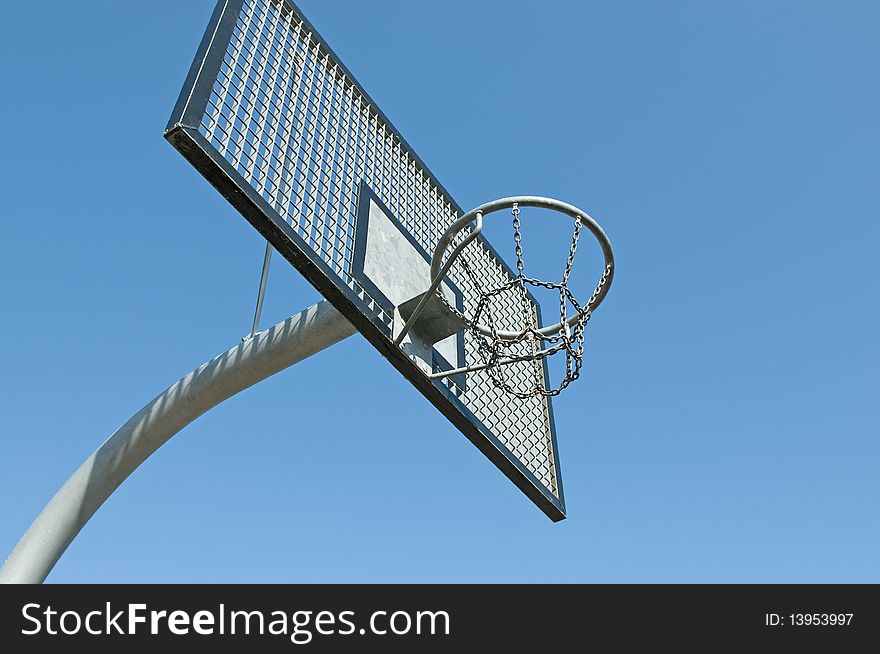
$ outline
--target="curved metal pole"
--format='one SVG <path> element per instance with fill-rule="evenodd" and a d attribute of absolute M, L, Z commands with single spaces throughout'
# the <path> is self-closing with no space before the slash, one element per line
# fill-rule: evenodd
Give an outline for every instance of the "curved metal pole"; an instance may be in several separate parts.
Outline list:
<path fill-rule="evenodd" d="M 233 395 L 353 334 L 356 330 L 331 304 L 323 301 L 241 343 L 184 376 L 145 406 L 122 426 L 81 465 L 50 501 L 25 533 L 0 569 L 0 583 L 41 583 L 85 524 L 117 487 L 158 448 L 193 420 Z"/>

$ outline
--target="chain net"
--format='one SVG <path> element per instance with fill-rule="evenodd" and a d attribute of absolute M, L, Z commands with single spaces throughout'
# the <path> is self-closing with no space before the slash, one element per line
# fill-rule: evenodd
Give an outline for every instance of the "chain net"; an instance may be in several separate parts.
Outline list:
<path fill-rule="evenodd" d="M 469 321 L 468 331 L 478 346 L 478 352 L 494 386 L 521 399 L 556 396 L 579 377 L 583 361 L 585 328 L 590 319 L 593 307 L 611 272 L 611 264 L 606 266 L 596 287 L 588 301 L 582 306 L 568 287 L 582 225 L 580 219 L 575 219 L 571 245 L 560 283 L 544 281 L 526 275 L 523 257 L 520 211 L 518 204 L 514 203 L 511 209 L 517 269 L 515 277 L 503 285 L 485 289 L 463 256 L 460 261 L 464 270 L 477 291 L 479 298 L 476 308 Z M 528 287 L 549 289 L 558 292 L 560 329 L 556 333 L 543 334 L 539 331 L 528 295 Z M 501 334 L 491 308 L 493 299 L 511 291 L 517 294 L 522 312 L 522 329 L 513 337 Z M 508 379 L 504 368 L 514 362 L 533 362 L 533 386 L 524 389 L 520 383 L 515 387 Z M 548 389 L 543 363 L 545 359 L 560 352 L 565 352 L 565 374 L 557 386 Z M 485 322 L 492 335 L 483 334 L 476 326 Z M 573 313 L 569 316 L 569 306 L 573 308 Z"/>

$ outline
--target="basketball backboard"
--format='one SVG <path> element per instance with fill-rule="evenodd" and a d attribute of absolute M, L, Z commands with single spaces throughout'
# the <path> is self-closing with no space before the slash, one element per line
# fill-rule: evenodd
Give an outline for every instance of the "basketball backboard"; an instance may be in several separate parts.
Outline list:
<path fill-rule="evenodd" d="M 566 516 L 550 397 L 512 398 L 494 384 L 485 371 L 465 372 L 431 380 L 429 374 L 479 364 L 477 345 L 465 331 L 440 335 L 426 342 L 413 339 L 394 345 L 402 321 L 400 306 L 428 288 L 431 254 L 444 231 L 465 213 L 411 148 L 308 21 L 290 0 L 219 0 L 164 135 L 217 190 L 362 333 L 365 338 L 518 487 L 555 522 Z M 496 287 L 513 278 L 513 271 L 480 235 L 468 247 L 469 266 Z M 460 310 L 473 310 L 480 296 L 461 266 L 452 266 L 439 288 L 445 299 Z M 498 297 L 492 310 L 500 321 L 521 322 L 524 308 L 517 298 Z M 528 380 L 536 373 L 534 361 L 508 367 L 508 376 Z M 540 323 L 540 306 L 529 296 L 527 309 L 535 325 Z M 548 375 L 546 364 L 539 364 L 539 374 Z"/>

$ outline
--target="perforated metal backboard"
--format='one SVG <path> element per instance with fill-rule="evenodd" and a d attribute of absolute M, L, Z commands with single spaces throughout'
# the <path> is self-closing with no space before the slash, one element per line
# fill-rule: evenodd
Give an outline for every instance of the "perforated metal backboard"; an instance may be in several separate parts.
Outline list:
<path fill-rule="evenodd" d="M 429 258 L 443 231 L 464 213 L 293 3 L 286 0 L 219 0 L 165 133 L 167 140 L 286 258 L 444 415 L 518 487 L 555 522 L 566 517 L 552 411 L 549 398 L 516 399 L 495 387 L 486 371 L 463 373 L 432 381 L 426 374 L 424 361 L 393 345 L 396 307 L 410 295 L 426 290 L 429 280 Z M 434 344 L 428 366 L 436 373 L 481 362 L 470 334 L 461 332 Z M 513 277 L 512 271 L 480 235 L 466 250 L 466 260 L 488 287 L 501 286 Z M 479 293 L 461 265 L 454 265 L 440 290 L 467 315 L 475 309 Z M 500 328 L 519 328 L 524 310 L 517 297 L 498 297 L 492 309 Z M 508 378 L 529 384 L 537 370 L 532 362 L 506 366 Z M 539 306 L 529 297 L 534 324 L 540 321 Z"/>

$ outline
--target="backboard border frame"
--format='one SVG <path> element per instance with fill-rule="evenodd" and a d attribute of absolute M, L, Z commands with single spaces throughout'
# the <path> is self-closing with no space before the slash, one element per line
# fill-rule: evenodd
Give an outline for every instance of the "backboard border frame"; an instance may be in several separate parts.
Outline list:
<path fill-rule="evenodd" d="M 372 319 L 369 308 L 338 274 L 313 253 L 308 245 L 295 231 L 214 147 L 198 129 L 237 20 L 245 0 L 218 0 L 165 131 L 164 136 L 190 163 L 247 221 L 325 297 L 344 315 L 377 350 L 519 489 L 555 523 L 566 518 L 566 511 L 552 400 L 547 397 L 547 410 L 557 491 L 555 495 L 485 425 L 459 398 L 441 383 L 432 382 L 408 357 L 392 344 L 387 326 Z M 361 85 L 295 3 L 290 0 L 270 0 L 282 3 L 299 17 L 318 45 L 339 67 L 381 120 L 457 212 L 465 213 Z M 482 239 L 483 245 L 512 278 L 512 270 L 488 242 Z M 540 322 L 540 305 L 535 304 Z M 548 374 L 546 359 L 543 371 Z"/>

